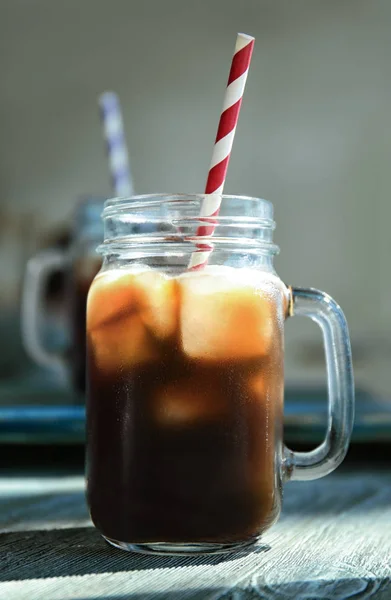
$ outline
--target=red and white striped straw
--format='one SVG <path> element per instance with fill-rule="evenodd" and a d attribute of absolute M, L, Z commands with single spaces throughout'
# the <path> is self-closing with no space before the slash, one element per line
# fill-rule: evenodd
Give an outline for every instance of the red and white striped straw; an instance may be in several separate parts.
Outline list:
<path fill-rule="evenodd" d="M 254 38 L 248 35 L 239 33 L 237 37 L 235 49 L 231 65 L 222 112 L 219 123 L 205 190 L 206 195 L 202 203 L 200 213 L 200 218 L 210 218 L 218 215 L 234 138 L 252 54 L 254 45 Z M 197 250 L 192 253 L 188 269 L 195 270 L 201 269 L 206 265 L 212 248 L 205 243 L 197 245 Z M 207 224 L 199 226 L 197 230 L 197 237 L 212 236 L 215 226 L 212 221 Z"/>

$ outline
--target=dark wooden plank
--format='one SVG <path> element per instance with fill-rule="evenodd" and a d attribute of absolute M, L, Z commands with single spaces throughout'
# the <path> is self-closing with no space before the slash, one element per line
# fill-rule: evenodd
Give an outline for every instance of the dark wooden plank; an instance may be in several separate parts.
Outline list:
<path fill-rule="evenodd" d="M 2 556 L 0 596 L 12 600 L 70 599 L 87 600 L 102 598 L 129 599 L 145 598 L 224 599 L 240 600 L 244 598 L 291 599 L 305 600 L 334 598 L 340 600 L 353 598 L 387 600 L 391 599 L 391 476 L 387 473 L 358 472 L 352 473 L 338 473 L 320 481 L 286 484 L 284 510 L 279 523 L 266 533 L 260 546 L 254 550 L 228 557 L 170 558 L 139 556 L 120 552 L 106 546 L 93 529 L 74 527 L 60 531 L 51 530 L 36 532 L 14 531 L 0 535 L 0 549 Z M 64 500 L 69 515 L 80 514 L 82 495 L 69 494 Z M 26 504 L 25 523 L 28 519 L 29 510 Z"/>
<path fill-rule="evenodd" d="M 72 493 L 52 494 L 38 494 L 31 497 L 13 497 L 5 499 L 0 497 L 0 532 L 15 531 L 24 531 L 44 529 L 56 529 L 64 527 L 84 527 L 91 524 L 87 507 L 85 501 L 84 492 L 70 492 Z"/>

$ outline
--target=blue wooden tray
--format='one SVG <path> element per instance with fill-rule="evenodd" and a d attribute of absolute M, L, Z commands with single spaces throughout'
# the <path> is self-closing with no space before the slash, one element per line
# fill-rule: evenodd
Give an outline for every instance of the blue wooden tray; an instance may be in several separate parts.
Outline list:
<path fill-rule="evenodd" d="M 85 432 L 85 408 L 80 398 L 76 398 L 52 384 L 41 387 L 31 386 L 29 390 L 21 387 L 17 390 L 9 388 L 0 390 L 0 443 L 80 444 L 84 442 Z M 287 388 L 285 395 L 285 439 L 287 443 L 306 443 L 319 442 L 324 436 L 327 418 L 327 395 L 324 389 L 296 389 Z M 353 434 L 353 441 L 362 442 L 391 442 L 391 402 L 379 401 L 365 391 L 359 390 L 356 393 L 356 416 Z"/>

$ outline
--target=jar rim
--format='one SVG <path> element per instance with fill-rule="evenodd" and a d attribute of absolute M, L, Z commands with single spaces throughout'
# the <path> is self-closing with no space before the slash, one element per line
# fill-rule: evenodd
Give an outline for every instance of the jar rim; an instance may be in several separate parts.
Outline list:
<path fill-rule="evenodd" d="M 172 203 L 179 202 L 201 202 L 204 198 L 212 196 L 211 194 L 199 193 L 151 193 L 149 194 L 135 195 L 127 197 L 113 197 L 106 200 L 105 202 L 102 216 L 103 218 L 115 212 L 130 209 L 145 208 L 160 204 L 164 201 Z M 255 204 L 262 208 L 262 215 L 260 214 L 263 218 L 273 220 L 273 204 L 269 201 L 265 199 L 245 195 L 225 194 L 216 194 L 221 198 L 221 202 L 225 204 L 229 201 L 237 201 Z"/>
<path fill-rule="evenodd" d="M 105 227 L 104 243 L 98 248 L 101 253 L 107 252 L 107 248 L 123 250 L 125 246 L 130 246 L 134 249 L 142 244 L 145 248 L 152 243 L 156 248 L 162 244 L 173 248 L 175 244 L 181 244 L 192 251 L 198 248 L 200 241 L 222 248 L 243 246 L 257 248 L 259 252 L 278 253 L 278 247 L 273 242 L 273 232 L 275 225 L 273 218 L 273 205 L 269 201 L 249 196 L 219 194 L 159 193 L 107 199 L 102 215 Z M 202 211 L 204 198 L 209 200 L 220 209 L 210 216 L 203 216 Z M 210 225 L 211 231 L 201 234 L 198 229 Z"/>

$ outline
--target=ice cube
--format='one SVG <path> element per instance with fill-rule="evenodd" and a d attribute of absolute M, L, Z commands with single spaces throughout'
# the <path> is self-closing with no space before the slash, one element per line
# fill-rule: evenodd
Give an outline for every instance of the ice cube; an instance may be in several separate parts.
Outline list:
<path fill-rule="evenodd" d="M 120 367 L 130 367 L 159 358 L 159 341 L 174 334 L 176 329 L 178 316 L 176 282 L 167 278 L 162 274 L 152 271 L 135 272 L 122 270 L 104 272 L 95 279 L 88 296 L 87 323 L 90 341 L 98 365 L 106 371 L 110 372 Z"/>
<path fill-rule="evenodd" d="M 191 425 L 208 422 L 220 417 L 226 411 L 226 403 L 221 390 L 208 379 L 202 380 L 201 378 L 192 377 L 164 385 L 158 388 L 154 401 L 154 412 L 156 420 L 161 424 L 167 426 L 178 426 Z"/>
<path fill-rule="evenodd" d="M 278 331 L 276 299 L 266 277 L 257 278 L 257 273 L 243 270 L 227 269 L 218 271 L 188 274 L 180 279 L 181 293 L 181 310 L 180 317 L 181 337 L 184 351 L 189 357 L 207 360 L 233 360 L 267 356 L 273 341 L 273 335 Z"/>
<path fill-rule="evenodd" d="M 138 301 L 134 285 L 135 275 L 121 270 L 103 272 L 97 277 L 92 284 L 88 294 L 87 307 L 87 327 L 90 332 L 101 326 L 117 320 L 121 317 L 134 313 L 138 308 Z"/>
<path fill-rule="evenodd" d="M 168 337 L 174 333 L 177 325 L 178 305 L 177 282 L 156 271 L 130 272 L 117 270 L 105 272 L 96 278 L 90 290 L 88 301 L 88 329 L 91 330 L 120 316 L 128 315 L 135 312 L 139 313 L 144 324 L 151 328 L 156 336 L 160 338 Z"/>
<path fill-rule="evenodd" d="M 175 333 L 178 323 L 178 314 L 179 312 L 177 282 L 173 279 L 169 279 L 162 274 L 155 271 L 147 271 L 138 275 L 135 279 L 135 284 L 139 301 L 141 318 L 146 326 L 150 327 L 157 337 L 163 339 L 171 336 Z"/>
<path fill-rule="evenodd" d="M 89 343 L 91 346 L 95 363 L 99 369 L 107 374 L 111 374 L 118 373 L 122 370 L 132 368 L 144 363 L 153 361 L 159 359 L 159 350 L 156 341 L 150 333 L 137 315 L 131 316 L 119 317 L 117 321 L 113 319 L 109 322 L 89 332 Z"/>
<path fill-rule="evenodd" d="M 250 378 L 249 382 L 249 386 L 250 398 L 257 401 L 266 401 L 266 397 L 268 389 L 268 383 L 267 374 L 262 372 Z"/>

